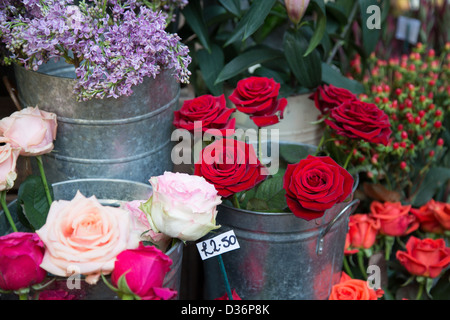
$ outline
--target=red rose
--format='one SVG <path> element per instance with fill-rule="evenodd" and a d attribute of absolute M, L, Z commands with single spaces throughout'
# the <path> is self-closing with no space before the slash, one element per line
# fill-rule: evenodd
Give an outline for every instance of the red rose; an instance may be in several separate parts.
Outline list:
<path fill-rule="evenodd" d="M 193 133 L 194 133 L 194 123 L 200 121 L 202 125 L 202 131 L 204 132 L 209 129 L 219 129 L 224 137 L 225 136 L 234 133 L 236 119 L 230 119 L 231 114 L 237 109 L 231 109 L 226 107 L 226 100 L 224 95 L 217 97 L 210 95 L 204 95 L 193 99 L 185 101 L 179 111 L 174 111 L 174 119 L 173 123 L 175 127 L 185 129 Z"/>
<path fill-rule="evenodd" d="M 47 272 L 39 266 L 43 259 L 45 250 L 42 242 L 36 233 L 15 232 L 10 234 L 0 237 L 0 289 L 7 291 L 14 291 L 30 287 L 32 285 L 41 283 L 45 279 Z"/>
<path fill-rule="evenodd" d="M 287 105 L 287 100 L 284 98 L 278 99 L 280 84 L 271 79 L 263 77 L 249 77 L 238 82 L 237 87 L 229 97 L 229 98 L 236 106 L 239 111 L 251 115 L 250 117 L 258 127 L 262 127 L 272 125 L 278 123 L 280 118 L 282 120 L 284 110 Z"/>
<path fill-rule="evenodd" d="M 162 287 L 165 276 L 170 270 L 172 264 L 172 260 L 160 250 L 153 246 L 145 246 L 141 243 L 137 249 L 129 249 L 121 252 L 116 259 L 114 269 L 111 275 L 112 284 L 117 287 L 120 277 L 124 274 L 128 288 L 136 295 L 145 300 L 169 300 L 175 296 L 177 292 L 171 289 Z"/>
<path fill-rule="evenodd" d="M 386 114 L 374 104 L 367 103 L 357 100 L 353 101 L 347 101 L 330 111 L 330 119 L 325 119 L 325 123 L 335 130 L 337 134 L 353 139 L 361 139 L 367 142 L 386 145 L 388 144 L 391 133 L 392 133 L 388 115 Z"/>
<path fill-rule="evenodd" d="M 385 202 L 373 201 L 370 206 L 370 215 L 380 222 L 380 233 L 389 236 L 403 236 L 415 231 L 419 227 L 419 223 L 416 219 L 414 215 L 410 214 L 411 205 L 407 205 L 403 206 L 400 202 L 390 203 L 392 202 Z"/>
<path fill-rule="evenodd" d="M 349 237 L 350 247 L 354 248 L 363 249 L 368 249 L 372 247 L 376 241 L 376 237 L 380 228 L 380 222 L 374 218 L 367 214 L 354 214 L 349 217 L 349 229 L 348 233 Z"/>
<path fill-rule="evenodd" d="M 411 235 L 406 245 L 406 252 L 402 251 L 397 251 L 396 256 L 397 260 L 407 269 L 409 273 L 413 275 L 434 278 L 438 277 L 441 273 L 450 263 L 450 248 L 446 247 L 444 239 L 438 239 L 434 240 L 429 238 L 421 240 Z"/>
<path fill-rule="evenodd" d="M 306 220 L 316 219 L 322 216 L 326 210 L 347 199 L 352 192 L 354 179 L 347 171 L 340 166 L 330 157 L 315 157 L 310 155 L 305 159 L 301 160 L 298 164 L 292 165 L 288 165 L 284 178 L 284 184 L 283 186 L 286 191 L 286 198 L 288 206 L 295 215 Z"/>
<path fill-rule="evenodd" d="M 224 139 L 215 141 L 202 150 L 200 159 L 195 165 L 195 170 L 194 174 L 203 177 L 210 183 L 214 185 L 219 195 L 225 198 L 239 192 L 251 189 L 266 178 L 268 173 L 265 167 L 259 161 L 252 146 L 244 142 L 233 139 Z"/>
<path fill-rule="evenodd" d="M 418 220 L 420 224 L 420 227 L 423 231 L 428 232 L 440 234 L 444 233 L 446 230 L 450 230 L 450 204 L 436 201 L 433 198 L 424 205 L 417 209 L 412 207 L 411 212 Z"/>
<path fill-rule="evenodd" d="M 358 99 L 353 93 L 348 90 L 343 88 L 339 88 L 332 85 L 324 85 L 318 87 L 316 91 L 309 98 L 314 100 L 316 108 L 321 111 L 322 114 L 327 114 L 333 109 L 339 106 L 343 103 L 347 101 L 354 101 Z"/>
<path fill-rule="evenodd" d="M 329 300 L 378 300 L 378 298 L 383 297 L 384 291 L 380 289 L 376 290 L 376 291 L 368 286 L 367 281 L 362 280 L 358 279 L 354 279 L 350 278 L 347 274 L 343 273 L 342 274 L 339 284 L 333 285 Z"/>

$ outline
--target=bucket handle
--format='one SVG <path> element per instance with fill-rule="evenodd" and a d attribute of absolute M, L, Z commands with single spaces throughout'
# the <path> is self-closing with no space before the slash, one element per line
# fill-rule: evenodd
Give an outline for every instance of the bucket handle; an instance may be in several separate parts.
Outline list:
<path fill-rule="evenodd" d="M 354 207 L 355 206 L 359 205 L 360 201 L 359 199 L 355 199 L 347 205 L 327 226 L 327 227 L 322 230 L 319 234 L 319 235 L 316 248 L 316 253 L 317 255 L 321 255 L 323 251 L 324 239 L 325 235 L 329 232 L 332 227 L 340 218 L 344 216 L 349 209 Z"/>

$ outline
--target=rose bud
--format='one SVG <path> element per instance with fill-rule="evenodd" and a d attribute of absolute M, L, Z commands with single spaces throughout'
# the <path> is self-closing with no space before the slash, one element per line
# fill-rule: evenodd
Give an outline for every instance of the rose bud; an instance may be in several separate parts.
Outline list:
<path fill-rule="evenodd" d="M 290 19 L 293 23 L 297 25 L 301 20 L 304 15 L 309 4 L 310 0 L 285 0 L 285 4 L 288 15 Z"/>

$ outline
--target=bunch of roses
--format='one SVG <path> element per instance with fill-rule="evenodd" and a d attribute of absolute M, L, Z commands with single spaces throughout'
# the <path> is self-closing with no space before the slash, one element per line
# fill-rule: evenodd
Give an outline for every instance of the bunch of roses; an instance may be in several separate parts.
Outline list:
<path fill-rule="evenodd" d="M 450 43 L 445 47 L 445 51 L 438 57 L 433 49 L 428 50 L 420 43 L 411 54 L 385 61 L 372 57 L 369 62 L 367 73 L 362 73 L 360 58 L 356 57 L 353 63 L 353 76 L 361 80 L 365 86 L 367 94 L 360 97 L 364 101 L 377 104 L 389 117 L 392 127 L 393 134 L 386 147 L 374 148 L 359 148 L 354 159 L 363 166 L 367 166 L 368 176 L 375 182 L 384 181 L 392 190 L 405 191 L 407 198 L 412 198 L 414 194 L 414 186 L 418 185 L 430 168 L 438 163 L 445 150 L 444 145 L 444 139 L 440 136 L 443 131 L 445 115 L 450 105 Z"/>
<path fill-rule="evenodd" d="M 16 232 L 0 237 L 0 290 L 14 292 L 26 298 L 32 288 L 40 291 L 46 284 L 44 280 L 48 277 L 68 277 L 74 273 L 84 275 L 88 284 L 96 284 L 100 276 L 111 274 L 111 284 L 104 278 L 105 283 L 122 299 L 170 299 L 176 296 L 177 292 L 171 288 L 164 288 L 165 275 L 169 272 L 173 261 L 164 253 L 174 238 L 186 241 L 195 241 L 217 227 L 214 222 L 217 214 L 216 206 L 222 202 L 214 187 L 200 177 L 186 174 L 166 172 L 166 174 L 149 179 L 154 191 L 149 199 L 139 200 L 124 203 L 118 208 L 102 205 L 95 196 L 87 197 L 78 192 L 71 201 L 61 200 L 53 202 L 44 225 L 35 232 Z M 74 298 L 74 291 L 59 291 L 45 291 L 39 294 L 40 299 Z"/>
<path fill-rule="evenodd" d="M 409 205 L 403 205 L 398 202 L 382 202 L 376 201 L 372 202 L 369 214 L 352 214 L 349 219 L 349 229 L 346 240 L 345 259 L 345 272 L 354 278 L 352 270 L 347 260 L 355 254 L 358 256 L 358 266 L 363 277 L 372 256 L 378 253 L 384 252 L 384 259 L 388 261 L 393 258 L 403 267 L 407 274 L 411 274 L 411 279 L 415 279 L 420 285 L 426 286 L 428 295 L 432 288 L 431 284 L 436 283 L 435 279 L 441 276 L 450 264 L 450 249 L 446 245 L 444 238 L 449 231 L 450 208 L 449 204 L 431 200 L 419 208 L 413 208 Z M 396 283 L 396 277 L 388 277 L 384 291 L 398 290 Z M 422 291 L 417 292 L 417 298 L 421 299 Z M 401 237 L 407 239 L 406 245 L 402 243 Z M 387 275 L 390 271 L 384 270 Z"/>
<path fill-rule="evenodd" d="M 78 80 L 74 90 L 80 100 L 96 98 L 127 96 L 132 93 L 132 86 L 142 83 L 144 77 L 155 77 L 164 68 L 171 70 L 178 81 L 187 83 L 190 74 L 187 68 L 190 62 L 187 47 L 181 44 L 178 35 L 166 33 L 166 14 L 161 11 L 153 10 L 135 0 L 121 1 L 107 1 L 93 0 L 88 3 L 83 1 L 75 6 L 73 0 L 53 0 L 42 4 L 32 0 L 19 6 L 14 3 L 2 3 L 0 18 L 0 36 L 10 55 L 5 58 L 6 63 L 16 62 L 28 69 L 37 70 L 40 65 L 52 59 L 64 59 L 69 63 L 75 65 L 75 73 Z M 22 16 L 24 10 L 27 14 Z"/>

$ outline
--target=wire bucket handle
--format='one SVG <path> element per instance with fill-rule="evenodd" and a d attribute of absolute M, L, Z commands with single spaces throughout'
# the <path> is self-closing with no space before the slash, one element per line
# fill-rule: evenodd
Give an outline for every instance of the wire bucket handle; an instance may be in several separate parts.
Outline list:
<path fill-rule="evenodd" d="M 337 221 L 338 221 L 346 214 L 349 209 L 352 209 L 358 205 L 359 205 L 360 201 L 359 199 L 355 199 L 347 205 L 326 227 L 319 233 L 316 249 L 316 253 L 317 255 L 321 255 L 323 251 L 324 239 L 326 235 Z"/>

